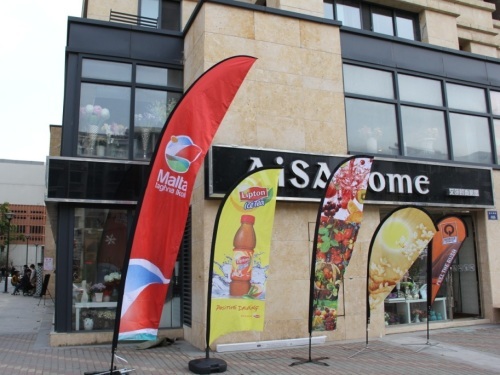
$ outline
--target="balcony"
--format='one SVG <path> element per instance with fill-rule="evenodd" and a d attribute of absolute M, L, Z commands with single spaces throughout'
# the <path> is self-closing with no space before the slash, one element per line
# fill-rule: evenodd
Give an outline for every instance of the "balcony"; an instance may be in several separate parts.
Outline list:
<path fill-rule="evenodd" d="M 158 29 L 158 19 L 156 18 L 144 17 L 136 15 L 119 12 L 110 10 L 110 14 L 109 19 L 110 22 L 115 22 L 144 27 Z"/>

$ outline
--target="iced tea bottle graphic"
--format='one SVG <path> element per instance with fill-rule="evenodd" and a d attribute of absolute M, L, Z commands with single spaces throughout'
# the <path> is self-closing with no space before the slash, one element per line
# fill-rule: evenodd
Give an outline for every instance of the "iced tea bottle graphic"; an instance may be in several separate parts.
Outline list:
<path fill-rule="evenodd" d="M 231 272 L 230 295 L 233 296 L 243 296 L 250 290 L 253 264 L 254 249 L 256 245 L 256 236 L 254 228 L 255 217 L 251 215 L 241 215 L 241 224 L 234 237 L 233 242 L 233 256 Z"/>

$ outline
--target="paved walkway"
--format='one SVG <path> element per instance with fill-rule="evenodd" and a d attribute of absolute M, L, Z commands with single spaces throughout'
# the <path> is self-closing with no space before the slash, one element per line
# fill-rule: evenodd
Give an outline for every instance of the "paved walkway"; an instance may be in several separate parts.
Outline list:
<path fill-rule="evenodd" d="M 295 361 L 293 357 L 308 358 L 308 347 L 211 354 L 211 358 L 220 358 L 227 362 L 228 368 L 225 374 L 231 375 L 328 374 L 357 375 L 400 375 L 462 375 L 500 374 L 500 325 L 488 324 L 462 328 L 431 330 L 428 344 L 425 332 L 386 335 L 383 339 L 371 340 L 366 348 L 364 340 L 313 345 L 312 358 L 329 357 L 323 361 L 330 366 L 311 363 L 295 366 L 289 366 Z M 0 375 L 34 374 L 55 375 L 69 375 L 108 369 L 110 359 L 110 345 L 53 348 L 49 346 L 48 335 L 52 328 L 53 304 L 49 297 L 46 301 L 31 297 L 15 296 L 3 293 L 3 287 L 0 292 Z M 172 345 L 143 350 L 138 350 L 136 345 L 120 345 L 118 355 L 127 358 L 129 365 L 137 370 L 131 374 L 192 374 L 188 369 L 189 361 L 204 357 L 204 353 L 183 341 L 179 341 Z"/>

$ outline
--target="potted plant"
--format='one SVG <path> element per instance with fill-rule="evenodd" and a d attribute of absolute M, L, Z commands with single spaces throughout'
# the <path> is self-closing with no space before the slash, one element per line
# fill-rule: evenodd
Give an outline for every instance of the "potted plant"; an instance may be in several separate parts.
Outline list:
<path fill-rule="evenodd" d="M 94 302 L 102 302 L 103 300 L 103 293 L 106 288 L 106 286 L 102 283 L 96 283 L 98 284 L 93 284 L 90 289 L 91 294 Z"/>

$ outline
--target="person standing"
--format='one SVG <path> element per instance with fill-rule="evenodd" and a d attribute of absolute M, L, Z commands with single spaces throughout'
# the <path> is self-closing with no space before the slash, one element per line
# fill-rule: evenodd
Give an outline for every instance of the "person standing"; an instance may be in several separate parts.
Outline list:
<path fill-rule="evenodd" d="M 36 286 L 35 295 L 34 293 L 33 297 L 39 297 L 41 296 L 43 280 L 43 274 L 42 263 L 38 263 L 37 265 L 36 272 Z"/>

